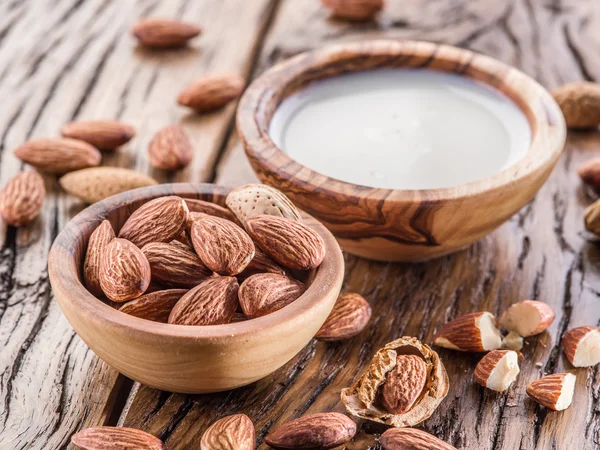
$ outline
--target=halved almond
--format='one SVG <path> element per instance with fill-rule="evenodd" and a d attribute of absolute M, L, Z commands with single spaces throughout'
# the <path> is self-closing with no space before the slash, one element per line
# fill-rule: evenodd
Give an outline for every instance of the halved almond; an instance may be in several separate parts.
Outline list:
<path fill-rule="evenodd" d="M 495 391 L 502 392 L 509 388 L 516 378 L 520 371 L 518 363 L 518 356 L 517 352 L 510 350 L 493 350 L 485 355 L 476 366 L 474 373 L 474 377 L 477 383 L 484 387 Z"/>
<path fill-rule="evenodd" d="M 562 346 L 568 360 L 575 367 L 590 367 L 600 363 L 600 327 L 582 326 L 570 330 L 565 333 L 562 339 Z"/>
<path fill-rule="evenodd" d="M 576 376 L 569 373 L 560 373 L 546 376 L 533 382 L 526 388 L 526 392 L 534 401 L 555 411 L 560 411 L 569 407 L 572 401 L 576 380 Z"/>
<path fill-rule="evenodd" d="M 502 344 L 502 337 L 497 327 L 495 316 L 488 312 L 477 312 L 463 315 L 452 321 L 444 325 L 439 329 L 434 337 L 434 344 L 442 347 L 461 351 L 476 352 L 480 352 L 493 350 L 501 348 Z"/>
<path fill-rule="evenodd" d="M 525 337 L 532 336 L 543 332 L 554 322 L 555 314 L 551 307 L 545 303 L 533 300 L 525 300 L 514 304 L 502 315 L 499 322 L 502 327 L 509 331 L 516 331 L 520 336 Z"/>

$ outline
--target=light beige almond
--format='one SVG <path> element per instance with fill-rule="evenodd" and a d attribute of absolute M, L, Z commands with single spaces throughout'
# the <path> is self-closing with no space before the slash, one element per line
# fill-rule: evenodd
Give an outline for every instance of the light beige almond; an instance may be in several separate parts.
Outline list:
<path fill-rule="evenodd" d="M 421 356 L 413 355 L 399 354 L 396 358 L 396 366 L 386 374 L 386 377 L 381 389 L 382 399 L 382 403 L 385 410 L 393 414 L 402 414 L 410 411 L 413 407 L 415 402 L 422 393 L 426 383 L 427 377 L 427 366 L 424 360 Z"/>
<path fill-rule="evenodd" d="M 569 362 L 575 367 L 591 367 L 600 363 L 600 327 L 586 326 L 581 326 L 570 330 L 565 333 L 562 339 L 562 347 Z"/>
<path fill-rule="evenodd" d="M 193 157 L 193 149 L 192 144 L 185 130 L 180 125 L 170 125 L 161 129 L 154 135 L 149 144 L 148 151 L 150 164 L 157 169 L 167 170 L 171 171 L 181 169 L 189 165 Z"/>
<path fill-rule="evenodd" d="M 121 303 L 133 299 L 142 295 L 146 290 L 150 283 L 151 276 L 149 263 L 141 250 L 132 243 L 124 239 L 119 238 L 115 238 L 107 244 L 102 252 L 100 260 L 100 285 L 106 297 L 115 302 Z"/>
<path fill-rule="evenodd" d="M 29 141 L 16 149 L 14 153 L 19 159 L 44 172 L 62 174 L 88 167 L 99 166 L 101 159 L 101 154 L 98 149 L 83 141 L 67 138 L 42 138 Z"/>
<path fill-rule="evenodd" d="M 185 199 L 186 202 L 190 211 L 191 212 L 202 213 L 222 218 L 233 222 L 239 225 L 240 224 L 236 217 L 230 210 L 219 205 L 214 203 L 202 200 L 196 199 Z"/>
<path fill-rule="evenodd" d="M 196 326 L 226 324 L 230 322 L 234 315 L 238 306 L 237 296 L 238 288 L 237 280 L 233 277 L 213 277 L 204 281 L 197 286 L 186 293 L 177 303 L 169 316 L 168 323 L 172 324 Z"/>
<path fill-rule="evenodd" d="M 83 269 L 83 276 L 84 284 L 88 290 L 97 297 L 102 297 L 104 294 L 100 284 L 100 269 L 102 254 L 105 248 L 115 237 L 115 233 L 109 220 L 105 220 L 91 233 L 88 243 Z"/>
<path fill-rule="evenodd" d="M 271 215 L 279 217 L 283 217 L 298 221 L 302 220 L 299 212 L 289 198 L 280 191 L 272 187 L 262 184 L 250 184 L 234 188 L 227 196 L 226 203 L 229 208 L 236 216 L 241 223 L 245 224 L 246 220 L 252 217 L 260 215 Z"/>
<path fill-rule="evenodd" d="M 555 313 L 549 305 L 540 301 L 530 300 L 524 300 L 511 305 L 505 313 L 501 317 L 499 321 L 500 325 L 507 330 L 516 332 L 523 337 L 528 337 L 544 332 L 553 322 L 555 317 Z"/>
<path fill-rule="evenodd" d="M 390 428 L 381 435 L 379 441 L 384 450 L 457 450 L 453 446 L 422 430 L 411 428 Z"/>
<path fill-rule="evenodd" d="M 132 213 L 119 232 L 119 237 L 129 240 L 140 248 L 151 242 L 169 242 L 177 237 L 184 231 L 187 224 L 188 216 L 188 209 L 184 200 L 176 196 L 167 196 L 154 199 L 144 204 Z"/>
<path fill-rule="evenodd" d="M 245 280 L 240 287 L 239 292 L 239 301 L 243 312 L 249 318 L 253 318 L 263 316 L 274 312 L 290 304 L 303 294 L 306 289 L 303 283 L 283 275 L 270 273 L 261 273 L 252 275 Z"/>
<path fill-rule="evenodd" d="M 330 449 L 341 445 L 351 440 L 356 433 L 357 429 L 355 422 L 344 414 L 333 412 L 325 412 L 304 416 L 286 423 L 267 435 L 264 441 L 270 446 L 276 449 Z"/>
<path fill-rule="evenodd" d="M 360 295 L 356 293 L 346 293 L 340 295 L 337 300 L 332 311 L 323 325 L 314 338 L 324 341 L 336 341 L 349 339 L 359 334 L 365 328 L 369 321 L 372 313 L 372 310 L 368 302 Z"/>
<path fill-rule="evenodd" d="M 592 233 L 600 236 L 600 198 L 586 208 L 584 212 L 584 224 L 586 229 Z"/>
<path fill-rule="evenodd" d="M 0 193 L 0 216 L 6 225 L 21 226 L 31 222 L 38 216 L 41 210 L 46 193 L 44 181 L 41 175 L 34 171 L 28 170 L 19 173 L 8 181 Z"/>
<path fill-rule="evenodd" d="M 589 186 L 596 194 L 600 194 L 600 157 L 597 157 L 587 161 L 578 168 L 578 174 L 581 178 L 582 182 Z"/>
<path fill-rule="evenodd" d="M 106 150 L 112 150 L 130 141 L 135 135 L 135 129 L 130 125 L 114 120 L 91 120 L 87 121 L 78 121 L 65 124 L 61 129 L 61 134 L 65 137 L 82 140 L 90 144 L 99 149 Z"/>
<path fill-rule="evenodd" d="M 154 242 L 145 245 L 142 250 L 150 265 L 152 281 L 165 286 L 174 287 L 184 287 L 191 288 L 197 285 L 212 274 L 212 271 L 207 268 L 193 250 L 187 246 L 171 243 Z"/>
<path fill-rule="evenodd" d="M 330 9 L 333 15 L 338 18 L 353 21 L 367 21 L 372 19 L 384 6 L 384 0 L 321 0 L 324 6 Z"/>
<path fill-rule="evenodd" d="M 132 35 L 137 38 L 140 44 L 147 47 L 163 48 L 178 47 L 184 46 L 193 38 L 197 36 L 201 33 L 201 29 L 195 25 L 176 20 L 157 18 L 145 18 L 140 20 L 132 26 L 131 31 Z"/>
<path fill-rule="evenodd" d="M 62 188 L 70 194 L 89 204 L 92 204 L 114 195 L 133 189 L 158 184 L 156 180 L 144 174 L 129 169 L 114 167 L 92 167 L 71 172 L 61 177 L 59 181 Z"/>
<path fill-rule="evenodd" d="M 122 305 L 118 310 L 122 312 L 139 318 L 164 323 L 168 323 L 168 318 L 173 308 L 180 298 L 189 291 L 186 289 L 165 289 L 147 293 Z"/>
<path fill-rule="evenodd" d="M 264 252 L 285 268 L 301 270 L 307 270 L 317 268 L 324 259 L 326 250 L 324 242 L 320 235 L 309 227 L 299 222 L 286 218 L 267 215 L 253 216 L 246 220 L 246 229 L 252 238 Z"/>
<path fill-rule="evenodd" d="M 579 129 L 583 129 L 595 127 L 600 124 L 600 84 L 584 81 L 576 81 L 562 86 L 553 91 L 553 96 L 561 109 L 565 118 L 566 123 L 569 128 Z"/>
<path fill-rule="evenodd" d="M 576 380 L 576 376 L 569 373 L 561 373 L 546 376 L 529 384 L 526 389 L 527 395 L 540 404 L 553 410 L 558 411 L 564 410 L 570 406 L 572 401 Z"/>
<path fill-rule="evenodd" d="M 164 450 L 165 448 L 161 440 L 152 435 L 140 430 L 136 429 L 121 427 L 102 426 L 85 429 L 72 436 L 71 442 L 81 450 Z"/>
<path fill-rule="evenodd" d="M 177 101 L 180 105 L 188 107 L 198 112 L 206 112 L 215 110 L 223 107 L 241 95 L 245 86 L 245 82 L 244 78 L 238 75 L 225 73 L 226 74 L 214 74 L 205 76 L 189 85 L 179 93 Z"/>
<path fill-rule="evenodd" d="M 255 250 L 254 243 L 244 230 L 232 222 L 215 216 L 204 215 L 192 222 L 190 237 L 195 250 L 202 261 L 210 270 L 222 275 L 237 275 L 245 269 L 254 256 Z"/>
<path fill-rule="evenodd" d="M 502 345 L 502 337 L 497 327 L 497 323 L 495 318 L 490 312 L 477 312 L 464 315 L 442 326 L 437 332 L 434 337 L 434 344 L 438 346 L 455 350 L 471 352 L 481 352 L 500 349 Z"/>
<path fill-rule="evenodd" d="M 510 331 L 507 335 L 502 338 L 502 349 L 512 350 L 516 351 L 520 351 L 523 347 L 523 337 L 518 334 L 518 333 L 514 331 Z"/>
<path fill-rule="evenodd" d="M 519 359 L 517 352 L 509 350 L 493 350 L 485 355 L 479 362 L 476 367 L 474 373 L 474 378 L 476 382 L 482 386 L 495 391 L 500 392 L 507 390 L 516 378 L 520 371 L 518 363 Z"/>
<path fill-rule="evenodd" d="M 247 415 L 243 414 L 235 414 L 218 420 L 211 425 L 204 433 L 201 439 L 200 450 L 254 450 L 255 446 L 255 429 L 253 423 Z"/>

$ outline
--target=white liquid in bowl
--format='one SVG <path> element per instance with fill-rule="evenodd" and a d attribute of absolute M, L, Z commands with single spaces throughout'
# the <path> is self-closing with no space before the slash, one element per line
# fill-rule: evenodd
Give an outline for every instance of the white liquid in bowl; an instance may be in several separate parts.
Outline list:
<path fill-rule="evenodd" d="M 490 87 L 458 75 L 422 69 L 379 69 L 348 74 L 316 81 L 284 100 L 275 113 L 271 123 L 269 133 L 274 142 L 293 159 L 315 171 L 339 180 L 371 187 L 399 189 L 426 189 L 448 187 L 486 178 L 514 164 L 527 153 L 531 140 L 531 129 L 523 112 L 507 97 Z"/>

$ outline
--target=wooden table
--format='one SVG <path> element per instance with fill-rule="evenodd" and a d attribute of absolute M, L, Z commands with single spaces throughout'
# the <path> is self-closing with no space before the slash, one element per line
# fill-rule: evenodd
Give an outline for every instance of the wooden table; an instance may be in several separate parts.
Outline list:
<path fill-rule="evenodd" d="M 528 297 L 553 305 L 558 317 L 548 332 L 527 341 L 520 376 L 508 393 L 497 394 L 473 384 L 472 371 L 480 356 L 440 350 L 451 380 L 450 394 L 423 428 L 462 449 L 597 449 L 600 441 L 600 370 L 575 369 L 578 378 L 574 406 L 559 414 L 535 405 L 525 394 L 526 384 L 544 374 L 571 369 L 558 347 L 562 333 L 573 326 L 600 324 L 600 253 L 598 245 L 582 228 L 582 211 L 591 200 L 579 183 L 575 168 L 600 152 L 600 132 L 570 133 L 565 154 L 535 200 L 495 233 L 456 255 L 421 264 L 383 264 L 346 256 L 347 272 L 344 290 L 362 293 L 374 307 L 371 326 L 355 339 L 335 344 L 312 342 L 281 370 L 252 386 L 221 394 L 188 396 L 157 391 L 126 379 L 98 359 L 75 334 L 52 298 L 46 266 L 47 252 L 58 231 L 85 205 L 60 191 L 54 177 L 46 176 L 48 195 L 39 221 L 20 229 L 0 227 L 0 449 L 68 449 L 71 434 L 82 428 L 105 423 L 142 428 L 166 441 L 168 449 L 196 449 L 207 424 L 226 414 L 244 412 L 255 421 L 259 448 L 271 428 L 302 414 L 331 410 L 344 411 L 338 396 L 383 344 L 405 334 L 430 342 L 435 328 L 462 313 L 485 310 L 500 314 L 509 304 Z M 600 2 L 596 0 L 392 0 L 377 22 L 353 25 L 329 19 L 317 0 L 148 0 L 144 1 L 68 0 L 6 0 L 0 3 L 0 186 L 23 167 L 11 151 L 29 138 L 57 135 L 61 124 L 76 118 L 118 118 L 136 125 L 138 136 L 116 154 L 106 156 L 102 164 L 129 167 L 151 174 L 163 182 L 182 180 L 236 185 L 253 180 L 234 129 L 234 105 L 208 116 L 190 115 L 174 103 L 180 87 L 206 72 L 233 71 L 251 78 L 276 62 L 326 42 L 380 37 L 422 39 L 447 43 L 483 52 L 520 68 L 550 88 L 569 80 L 600 79 Z M 145 15 L 179 17 L 203 25 L 206 32 L 187 49 L 152 53 L 137 47 L 127 31 L 133 21 Z M 145 148 L 154 131 L 165 124 L 181 122 L 194 138 L 196 156 L 190 168 L 171 176 L 150 169 Z M 374 434 L 382 428 L 363 422 L 351 449 L 377 448 Z"/>

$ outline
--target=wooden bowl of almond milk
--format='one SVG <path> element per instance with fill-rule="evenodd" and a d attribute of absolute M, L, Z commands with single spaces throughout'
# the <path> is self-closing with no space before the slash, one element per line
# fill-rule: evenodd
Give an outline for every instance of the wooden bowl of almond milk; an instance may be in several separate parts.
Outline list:
<path fill-rule="evenodd" d="M 238 107 L 237 128 L 252 167 L 262 181 L 283 191 L 297 204 L 327 226 L 347 252 L 375 260 L 390 261 L 416 261 L 437 257 L 462 249 L 497 228 L 531 200 L 548 177 L 563 150 L 566 131 L 563 115 L 550 94 L 536 81 L 516 69 L 484 55 L 449 46 L 424 42 L 383 40 L 340 44 L 301 54 L 271 68 L 255 80 L 246 91 Z"/>

